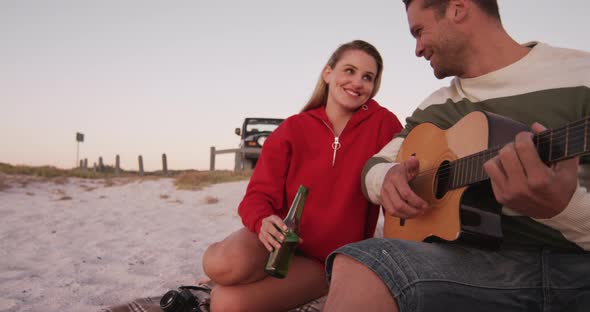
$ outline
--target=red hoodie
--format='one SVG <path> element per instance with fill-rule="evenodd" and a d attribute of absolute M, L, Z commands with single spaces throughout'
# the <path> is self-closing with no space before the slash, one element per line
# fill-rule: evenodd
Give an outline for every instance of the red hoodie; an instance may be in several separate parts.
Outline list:
<path fill-rule="evenodd" d="M 274 213 L 284 219 L 300 185 L 306 185 L 309 189 L 300 225 L 300 235 L 303 241 L 298 248 L 307 256 L 315 258 L 323 262 L 329 253 L 343 245 L 365 239 L 373 236 L 379 213 L 378 206 L 370 203 L 364 196 L 361 189 L 361 172 L 366 161 L 387 144 L 403 128 L 396 116 L 373 100 L 369 100 L 363 107 L 353 114 L 338 138 L 341 147 L 336 152 L 335 160 L 333 145 L 336 139 L 324 107 L 314 109 L 289 117 L 266 139 L 261 154 L 247 188 L 246 193 L 238 208 L 243 224 L 257 234 L 260 230 L 262 219 Z"/>

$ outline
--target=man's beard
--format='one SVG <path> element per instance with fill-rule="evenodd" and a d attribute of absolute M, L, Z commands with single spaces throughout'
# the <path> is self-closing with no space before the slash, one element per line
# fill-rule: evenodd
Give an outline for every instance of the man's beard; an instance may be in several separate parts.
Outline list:
<path fill-rule="evenodd" d="M 443 79 L 447 77 L 458 76 L 462 75 L 465 58 L 463 54 L 465 46 L 460 36 L 448 30 L 445 36 L 440 38 L 438 45 L 434 50 L 435 55 L 438 60 L 437 64 L 433 64 L 434 76 L 439 79 Z"/>

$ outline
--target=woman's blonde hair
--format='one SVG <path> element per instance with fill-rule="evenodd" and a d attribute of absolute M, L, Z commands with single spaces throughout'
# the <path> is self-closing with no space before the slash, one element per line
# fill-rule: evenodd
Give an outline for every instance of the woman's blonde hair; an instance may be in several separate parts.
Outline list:
<path fill-rule="evenodd" d="M 380 86 L 383 67 L 383 61 L 381 56 L 377 49 L 372 45 L 362 40 L 355 40 L 341 45 L 333 52 L 326 65 L 333 69 L 346 51 L 355 50 L 359 50 L 364 52 L 374 58 L 377 66 L 377 72 L 375 76 L 373 90 L 369 98 L 373 98 L 378 91 Z M 306 105 L 303 107 L 302 112 L 322 106 L 327 104 L 328 90 L 328 86 L 323 78 L 324 67 L 317 82 L 314 90 Z"/>

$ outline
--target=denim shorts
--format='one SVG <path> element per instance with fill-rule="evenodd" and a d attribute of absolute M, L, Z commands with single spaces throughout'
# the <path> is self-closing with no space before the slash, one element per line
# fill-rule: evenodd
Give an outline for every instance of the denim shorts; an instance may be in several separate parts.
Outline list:
<path fill-rule="evenodd" d="M 482 250 L 455 243 L 424 243 L 382 238 L 374 238 L 342 247 L 330 254 L 326 261 L 327 277 L 331 278 L 332 263 L 336 254 L 344 254 L 362 263 L 375 272 L 390 290 L 402 312 L 427 311 L 561 311 L 590 311 L 590 252 L 566 252 L 540 248 L 526 250 L 504 249 L 497 251 Z"/>

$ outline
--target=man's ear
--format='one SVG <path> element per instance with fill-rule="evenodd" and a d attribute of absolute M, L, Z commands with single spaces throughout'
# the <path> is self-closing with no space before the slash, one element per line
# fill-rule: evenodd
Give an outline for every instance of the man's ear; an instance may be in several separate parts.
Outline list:
<path fill-rule="evenodd" d="M 464 21 L 468 14 L 469 9 L 471 4 L 471 0 L 450 0 L 447 10 L 447 17 L 451 20 L 455 22 L 460 22 Z"/>
<path fill-rule="evenodd" d="M 331 72 L 332 72 L 332 68 L 328 65 L 326 65 L 323 70 L 322 73 L 322 78 L 327 85 L 328 83 L 328 79 Z"/>

